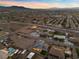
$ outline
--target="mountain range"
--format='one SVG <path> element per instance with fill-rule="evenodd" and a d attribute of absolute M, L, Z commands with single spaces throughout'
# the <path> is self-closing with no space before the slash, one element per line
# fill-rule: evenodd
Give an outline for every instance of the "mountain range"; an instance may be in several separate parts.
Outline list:
<path fill-rule="evenodd" d="M 10 7 L 6 6 L 0 6 L 0 10 L 13 9 L 18 10 L 22 10 L 20 11 L 25 10 L 44 10 L 42 11 L 46 10 L 49 11 L 62 12 L 79 12 L 79 7 L 71 8 L 55 8 L 43 9 L 35 9 L 27 8 L 20 6 L 8 6 Z"/>

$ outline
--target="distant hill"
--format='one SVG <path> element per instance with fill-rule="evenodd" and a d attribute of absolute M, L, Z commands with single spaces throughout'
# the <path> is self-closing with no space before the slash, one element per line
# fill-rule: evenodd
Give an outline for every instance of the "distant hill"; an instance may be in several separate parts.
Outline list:
<path fill-rule="evenodd" d="M 7 8 L 4 6 L 0 6 L 0 9 Z"/>
<path fill-rule="evenodd" d="M 0 10 L 14 10 L 18 11 L 19 9 L 19 11 L 24 10 L 30 10 L 30 8 L 26 8 L 21 6 L 8 6 L 10 7 L 4 6 L 0 6 Z"/>
<path fill-rule="evenodd" d="M 29 9 L 31 8 L 27 8 L 20 6 L 12 6 L 8 8 L 19 9 Z"/>

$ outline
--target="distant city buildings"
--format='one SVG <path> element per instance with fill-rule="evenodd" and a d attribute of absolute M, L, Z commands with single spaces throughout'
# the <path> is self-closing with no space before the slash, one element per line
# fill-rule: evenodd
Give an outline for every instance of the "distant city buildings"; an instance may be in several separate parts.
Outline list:
<path fill-rule="evenodd" d="M 77 14 L 73 14 L 61 13 L 63 12 L 55 13 L 58 11 L 52 12 L 50 10 L 50 12 L 46 10 L 46 11 L 39 10 L 39 11 L 32 10 L 30 11 L 31 10 L 23 11 L 18 11 L 20 10 L 16 11 L 17 10 L 13 11 L 13 9 L 11 12 L 5 13 L 0 13 L 0 29 L 1 27 L 0 32 L 0 45 L 2 45 L 6 47 L 7 48 L 1 48 L 3 46 L 0 46 L 0 55 L 0 59 L 4 59 L 8 57 L 8 56 L 13 59 L 27 59 L 25 58 L 30 59 L 75 59 L 79 58 L 79 39 L 78 41 L 79 37 L 78 37 L 79 35 L 79 29 L 78 31 L 79 23 L 79 14 L 75 15 Z"/>

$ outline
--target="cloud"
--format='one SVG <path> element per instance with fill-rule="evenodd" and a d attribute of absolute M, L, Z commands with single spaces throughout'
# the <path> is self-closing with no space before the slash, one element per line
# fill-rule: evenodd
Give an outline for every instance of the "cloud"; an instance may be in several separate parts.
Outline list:
<path fill-rule="evenodd" d="M 22 6 L 30 8 L 49 8 L 49 4 L 45 3 L 33 2 L 16 2 L 6 1 L 2 1 L 4 2 L 0 2 L 1 5 L 10 6 Z"/>
<path fill-rule="evenodd" d="M 66 3 L 68 4 L 61 3 L 63 4 L 59 3 L 47 3 L 41 2 L 43 3 L 37 2 L 20 2 L 8 1 L 0 1 L 0 5 L 9 6 L 23 6 L 29 8 L 42 8 L 43 9 L 56 7 L 61 8 L 66 8 L 79 7 L 79 3 Z"/>

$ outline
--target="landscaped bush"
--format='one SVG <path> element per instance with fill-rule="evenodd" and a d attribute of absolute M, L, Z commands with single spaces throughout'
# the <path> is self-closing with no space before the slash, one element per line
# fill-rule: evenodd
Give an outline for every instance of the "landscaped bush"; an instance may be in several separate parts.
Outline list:
<path fill-rule="evenodd" d="M 57 31 L 53 33 L 56 35 L 65 35 L 65 33 L 59 32 L 58 33 Z"/>
<path fill-rule="evenodd" d="M 54 38 L 54 40 L 62 42 L 64 42 L 64 39 Z"/>
<path fill-rule="evenodd" d="M 79 48 L 76 48 L 77 55 L 79 58 Z"/>
<path fill-rule="evenodd" d="M 42 55 L 47 56 L 48 54 L 48 52 L 43 50 L 41 52 Z"/>

